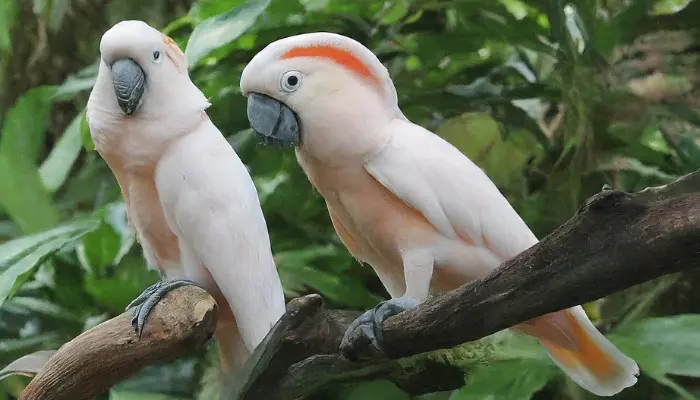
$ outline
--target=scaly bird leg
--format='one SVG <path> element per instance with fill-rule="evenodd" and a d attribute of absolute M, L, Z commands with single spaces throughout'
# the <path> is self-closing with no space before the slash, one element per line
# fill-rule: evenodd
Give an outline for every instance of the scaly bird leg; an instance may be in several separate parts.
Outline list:
<path fill-rule="evenodd" d="M 351 323 L 344 336 L 341 346 L 344 356 L 351 360 L 357 360 L 361 351 L 368 344 L 381 354 L 384 354 L 381 344 L 383 340 L 382 333 L 383 322 L 388 318 L 404 311 L 415 307 L 427 298 L 433 271 L 434 260 L 431 252 L 419 248 L 407 252 L 403 254 L 404 271 L 406 283 L 406 290 L 403 296 L 389 300 L 381 302 L 372 309 L 367 311 Z"/>
<path fill-rule="evenodd" d="M 132 325 L 139 338 L 141 337 L 146 320 L 148 316 L 158 302 L 169 292 L 179 287 L 191 285 L 201 287 L 192 281 L 184 279 L 177 279 L 168 281 L 160 281 L 148 287 L 135 299 L 126 307 L 127 310 L 135 307 L 134 315 L 132 319 Z"/>

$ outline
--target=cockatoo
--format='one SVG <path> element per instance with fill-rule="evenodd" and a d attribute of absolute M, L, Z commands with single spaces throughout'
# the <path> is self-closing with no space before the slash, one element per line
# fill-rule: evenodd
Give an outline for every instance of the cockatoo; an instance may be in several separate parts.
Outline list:
<path fill-rule="evenodd" d="M 187 58 L 174 41 L 142 21 L 122 21 L 110 28 L 101 38 L 99 71 L 87 105 L 86 117 L 95 147 L 116 177 L 126 204 L 128 220 L 135 231 L 148 265 L 157 269 L 169 280 L 153 285 L 128 306 L 136 308 L 133 323 L 140 336 L 149 312 L 164 294 L 178 286 L 194 284 L 207 290 L 217 301 L 220 311 L 215 334 L 224 371 L 231 371 L 244 362 L 286 310 L 283 291 L 271 251 L 267 228 L 255 186 L 245 166 L 205 112 L 210 103 L 189 78 Z"/>
<path fill-rule="evenodd" d="M 354 324 L 364 330 L 377 348 L 377 328 L 386 318 L 424 301 L 430 293 L 448 291 L 492 271 L 503 262 L 536 244 L 538 240 L 485 173 L 463 154 L 445 140 L 407 119 L 398 106 L 396 90 L 387 70 L 372 52 L 355 40 L 338 34 L 316 32 L 281 39 L 270 44 L 252 58 L 242 73 L 239 89 L 247 99 L 248 118 L 252 128 L 266 145 L 295 146 L 297 159 L 311 183 L 325 200 L 332 224 L 344 244 L 354 257 L 371 265 L 392 298 L 362 315 Z M 591 323 L 580 305 L 520 324 L 515 329 L 537 337 L 555 363 L 577 384 L 597 395 L 612 395 L 636 383 L 639 370 L 637 364 L 617 349 Z"/>

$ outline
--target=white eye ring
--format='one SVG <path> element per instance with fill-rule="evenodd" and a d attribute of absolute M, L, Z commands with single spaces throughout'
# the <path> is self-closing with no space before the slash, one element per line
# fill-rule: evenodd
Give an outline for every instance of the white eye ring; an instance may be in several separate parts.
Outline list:
<path fill-rule="evenodd" d="M 282 76 L 280 82 L 280 88 L 282 91 L 290 93 L 296 91 L 300 87 L 302 80 L 303 75 L 298 71 L 286 71 Z"/>
<path fill-rule="evenodd" d="M 152 61 L 157 64 L 161 62 L 163 58 L 163 55 L 161 51 L 157 50 L 154 50 L 152 54 Z"/>

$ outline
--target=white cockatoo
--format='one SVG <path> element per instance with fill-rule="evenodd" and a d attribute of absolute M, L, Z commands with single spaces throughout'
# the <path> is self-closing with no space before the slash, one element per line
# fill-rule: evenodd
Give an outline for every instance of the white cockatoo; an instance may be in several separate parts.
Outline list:
<path fill-rule="evenodd" d="M 371 265 L 392 298 L 366 313 L 356 321 L 381 351 L 381 344 L 376 341 L 377 326 L 387 317 L 424 301 L 431 291 L 445 292 L 488 273 L 505 261 L 536 244 L 538 240 L 484 172 L 457 149 L 437 135 L 409 121 L 399 109 L 396 90 L 387 70 L 372 52 L 357 41 L 341 35 L 319 32 L 289 37 L 273 42 L 257 54 L 244 69 L 240 83 L 241 92 L 248 98 L 248 118 L 252 128 L 265 144 L 295 147 L 298 161 L 312 184 L 324 198 L 335 230 L 354 257 Z M 515 329 L 537 337 L 555 363 L 577 384 L 597 395 L 613 395 L 637 382 L 638 365 L 617 349 L 591 323 L 580 305 L 520 324 Z"/>
<path fill-rule="evenodd" d="M 110 28 L 101 39 L 99 72 L 88 101 L 86 115 L 95 148 L 107 163 L 117 180 L 126 203 L 128 219 L 136 233 L 149 267 L 158 269 L 169 281 L 160 282 L 148 289 L 129 306 L 137 306 L 133 325 L 140 336 L 148 313 L 164 294 L 178 286 L 196 284 L 211 293 L 219 305 L 219 317 L 215 333 L 224 371 L 229 371 L 243 363 L 285 311 L 284 294 L 271 251 L 267 228 L 254 184 L 245 166 L 205 112 L 210 103 L 189 78 L 186 57 L 174 41 L 142 21 L 122 21 Z"/>

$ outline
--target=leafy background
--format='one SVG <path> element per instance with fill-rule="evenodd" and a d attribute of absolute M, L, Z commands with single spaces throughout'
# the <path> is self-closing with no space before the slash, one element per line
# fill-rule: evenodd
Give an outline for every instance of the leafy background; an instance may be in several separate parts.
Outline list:
<path fill-rule="evenodd" d="M 0 366 L 39 349 L 54 349 L 90 327 L 121 312 L 126 304 L 158 277 L 146 270 L 140 249 L 126 223 L 124 206 L 115 179 L 90 144 L 83 110 L 96 73 L 99 37 L 109 26 L 123 19 L 142 19 L 173 37 L 190 57 L 192 78 L 213 103 L 209 114 L 253 173 L 270 230 L 272 242 L 287 298 L 317 291 L 332 307 L 365 309 L 387 296 L 373 272 L 352 260 L 334 233 L 321 199 L 311 188 L 291 153 L 257 146 L 249 131 L 237 81 L 247 60 L 268 43 L 280 37 L 319 30 L 342 33 L 363 42 L 377 54 L 392 73 L 406 116 L 443 136 L 483 167 L 540 238 L 570 217 L 584 200 L 606 184 L 629 192 L 666 182 L 700 167 L 699 128 L 700 41 L 696 30 L 700 4 L 691 0 L 447 0 L 188 0 L 0 0 Z M 622 349 L 641 364 L 640 383 L 616 397 L 634 399 L 693 399 L 700 395 L 700 301 L 698 272 L 667 276 L 586 305 L 589 316 Z M 464 388 L 454 392 L 429 395 L 425 399 L 585 399 L 591 397 L 561 375 L 538 347 L 516 338 L 518 351 L 487 365 L 469 366 Z M 213 350 L 206 355 L 146 369 L 101 397 L 110 400 L 211 398 L 217 389 L 206 379 L 216 362 Z M 411 398 L 385 381 L 340 387 L 322 397 L 337 399 L 407 399 Z M 0 399 L 15 399 L 29 380 L 21 375 L 0 380 Z"/>

